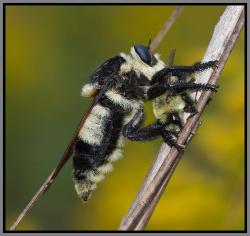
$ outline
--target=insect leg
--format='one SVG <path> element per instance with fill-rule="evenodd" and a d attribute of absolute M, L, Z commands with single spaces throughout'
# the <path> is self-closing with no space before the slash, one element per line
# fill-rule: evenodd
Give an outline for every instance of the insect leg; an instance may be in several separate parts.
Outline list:
<path fill-rule="evenodd" d="M 211 103 L 212 98 L 209 98 L 206 104 L 207 105 L 209 105 L 210 101 Z"/>
<path fill-rule="evenodd" d="M 186 83 L 176 82 L 178 83 L 173 83 L 169 85 L 168 86 L 172 89 L 180 90 L 187 89 L 192 89 L 207 90 L 205 91 L 209 90 L 217 92 L 216 88 L 219 88 L 220 86 L 213 85 L 209 84 L 193 83 Z"/>
<path fill-rule="evenodd" d="M 170 71 L 172 74 L 172 76 L 180 76 L 183 74 L 190 75 L 197 71 L 201 71 L 205 70 L 209 68 L 217 68 L 217 65 L 218 61 L 210 61 L 208 62 L 203 63 L 199 62 L 194 64 L 195 65 L 189 66 L 173 66 L 165 68 L 155 74 L 152 79 L 150 83 L 151 83 L 151 85 L 156 83 L 158 82 L 162 82 L 164 77 L 166 77 Z"/>
<path fill-rule="evenodd" d="M 217 68 L 217 65 L 218 61 L 209 61 L 204 63 L 198 62 L 191 66 L 175 66 L 167 68 L 168 70 L 172 72 L 173 75 L 178 74 L 182 74 L 184 73 L 191 74 L 197 71 L 201 71 L 205 70 L 209 68 Z"/>
<path fill-rule="evenodd" d="M 160 137 L 161 137 L 161 132 L 162 126 L 159 126 L 154 123 L 150 125 L 141 129 L 135 130 L 137 131 L 126 130 L 126 133 L 123 133 L 125 137 L 132 141 L 151 141 L 156 139 Z"/>
<path fill-rule="evenodd" d="M 181 96 L 184 101 L 185 101 L 187 105 L 184 107 L 192 110 L 192 112 L 191 116 L 192 116 L 198 113 L 198 112 L 195 106 L 194 105 L 194 101 L 187 95 L 189 94 L 183 93 Z"/>
<path fill-rule="evenodd" d="M 147 96 L 148 100 L 151 100 L 157 97 L 158 97 L 163 94 L 169 89 L 170 89 L 170 86 L 166 84 L 157 84 L 152 86 L 151 86 L 147 93 Z"/>
<path fill-rule="evenodd" d="M 134 131 L 127 130 L 126 134 L 123 135 L 132 141 L 151 141 L 161 137 L 163 138 L 164 142 L 166 142 L 169 146 L 174 147 L 179 151 L 184 148 L 182 146 L 178 145 L 171 135 L 171 133 L 165 130 L 163 125 L 159 124 L 159 120 L 155 120 L 157 121 L 148 126 L 141 129 L 139 129 L 133 132 Z"/>
<path fill-rule="evenodd" d="M 144 120 L 145 119 L 138 118 L 143 116 L 142 115 L 143 110 L 138 110 L 138 111 L 126 125 L 124 126 L 123 131 L 123 135 L 132 141 L 151 141 L 156 139 L 160 137 L 162 137 L 164 141 L 165 142 L 172 147 L 175 147 L 179 152 L 183 147 L 179 145 L 178 145 L 176 141 L 172 137 L 170 132 L 166 131 L 164 125 L 163 125 L 157 120 L 153 123 L 150 125 L 143 128 L 140 128 Z M 139 121 L 137 119 L 142 119 Z"/>
<path fill-rule="evenodd" d="M 169 146 L 174 147 L 179 151 L 184 148 L 183 144 L 181 147 L 179 144 L 178 145 L 175 139 L 173 139 L 173 136 L 172 138 L 171 133 L 165 130 L 161 132 L 163 133 L 161 134 L 164 141 L 165 142 L 169 145 Z"/>
<path fill-rule="evenodd" d="M 124 126 L 123 131 L 123 135 L 132 141 L 150 141 L 158 138 L 162 135 L 161 134 L 160 130 L 162 129 L 162 125 L 157 121 L 150 125 L 146 127 L 142 128 L 141 127 L 143 124 L 145 117 L 145 113 L 143 109 L 139 109 L 135 114 L 128 123 Z"/>

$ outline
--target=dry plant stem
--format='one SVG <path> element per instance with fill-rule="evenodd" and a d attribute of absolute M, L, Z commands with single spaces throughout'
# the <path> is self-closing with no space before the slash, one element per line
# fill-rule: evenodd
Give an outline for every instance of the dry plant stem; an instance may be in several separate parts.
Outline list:
<path fill-rule="evenodd" d="M 58 168 L 56 168 L 42 186 L 28 204 L 23 211 L 19 216 L 12 226 L 11 225 L 10 231 L 13 231 L 24 217 L 37 200 L 42 193 L 47 190 L 50 185 L 53 181 L 54 178 L 53 177 L 59 172 Z M 160 42 L 173 23 L 180 13 L 184 6 L 180 6 L 175 9 L 172 14 L 159 33 L 151 45 L 151 49 L 153 52 L 153 50 Z M 61 165 L 60 169 L 62 167 Z"/>
<path fill-rule="evenodd" d="M 164 161 L 164 158 L 170 150 L 166 144 L 162 144 L 154 162 L 151 167 L 148 174 L 128 212 L 122 221 L 119 230 L 144 230 L 168 182 L 182 155 L 172 148 Z M 229 6 L 225 11 L 220 21 L 215 28 L 215 32 L 211 40 L 207 51 L 204 58 L 208 58 L 220 60 L 219 61 L 218 69 L 209 73 L 213 73 L 209 82 L 212 84 L 216 83 L 234 46 L 239 35 L 244 25 L 245 14 L 243 6 Z M 195 132 L 199 125 L 199 119 L 206 104 L 208 98 L 210 97 L 211 91 L 204 91 L 202 94 L 197 105 L 198 114 L 189 119 L 178 139 L 177 143 L 188 145 L 191 136 L 190 132 L 196 133 Z M 219 42 L 213 37 L 218 37 L 217 32 L 221 32 Z M 218 45 L 222 44 L 222 47 L 218 51 Z M 217 47 L 217 51 L 213 49 Z M 208 82 L 210 74 L 207 79 Z M 232 22 L 236 22 L 233 25 Z"/>
<path fill-rule="evenodd" d="M 154 51 L 155 49 L 161 41 L 163 37 L 164 37 L 167 32 L 171 27 L 183 9 L 185 7 L 181 5 L 174 10 L 169 18 L 155 38 L 150 47 L 151 51 Z"/>
<path fill-rule="evenodd" d="M 55 171 L 55 169 L 45 182 L 35 195 L 28 204 L 23 211 L 19 216 L 12 226 L 11 225 L 10 231 L 16 230 L 15 229 L 19 223 L 24 217 L 33 205 L 35 201 L 36 201 L 46 188 L 50 181 L 51 181 L 51 177 L 52 177 Z"/>

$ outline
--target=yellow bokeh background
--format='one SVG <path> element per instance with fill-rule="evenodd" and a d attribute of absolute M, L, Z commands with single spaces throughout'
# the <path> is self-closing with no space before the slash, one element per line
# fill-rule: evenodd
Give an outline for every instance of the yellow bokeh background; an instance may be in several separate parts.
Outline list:
<path fill-rule="evenodd" d="M 6 230 L 8 230 L 18 216 L 57 165 L 91 101 L 80 96 L 81 87 L 88 82 L 88 78 L 99 65 L 107 59 L 121 52 L 129 53 L 130 47 L 138 43 L 147 45 L 152 32 L 154 38 L 177 6 L 90 6 L 86 5 L 62 6 L 30 6 L 6 6 L 6 161 L 5 184 Z M 245 201 L 244 197 L 245 185 L 244 147 L 245 130 L 244 109 L 245 105 L 244 56 L 244 29 L 243 29 L 223 71 L 218 83 L 220 87 L 217 93 L 213 93 L 210 105 L 206 107 L 198 133 L 193 139 L 173 175 L 145 230 L 245 230 Z M 98 185 L 88 203 L 84 204 L 77 196 L 72 179 L 72 161 L 68 161 L 47 193 L 41 196 L 17 228 L 17 230 L 117 230 L 122 218 L 126 213 L 147 173 L 161 143 L 160 139 L 153 142 L 144 143 L 130 142 L 124 149 L 124 157 L 114 164 L 114 171 L 106 175 L 106 179 Z M 162 54 L 161 59 L 166 61 L 171 51 L 176 48 L 175 65 L 190 65 L 202 59 L 215 27 L 227 6 L 186 6 L 181 14 L 155 51 Z M 150 102 L 146 106 L 148 124 L 154 120 Z"/>

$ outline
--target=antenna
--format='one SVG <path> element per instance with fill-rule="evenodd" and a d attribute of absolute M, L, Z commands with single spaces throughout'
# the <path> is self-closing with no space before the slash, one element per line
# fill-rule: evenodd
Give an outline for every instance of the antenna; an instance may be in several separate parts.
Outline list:
<path fill-rule="evenodd" d="M 151 31 L 151 37 L 149 41 L 149 43 L 147 48 L 149 49 L 147 50 L 150 50 L 150 46 L 153 33 Z"/>

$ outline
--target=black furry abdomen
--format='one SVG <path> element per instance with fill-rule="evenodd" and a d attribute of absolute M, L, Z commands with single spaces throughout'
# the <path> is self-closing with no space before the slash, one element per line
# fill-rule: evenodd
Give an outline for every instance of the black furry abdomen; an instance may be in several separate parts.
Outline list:
<path fill-rule="evenodd" d="M 86 202 L 90 196 L 91 192 L 96 188 L 96 184 L 105 177 L 102 175 L 112 170 L 111 162 L 120 157 L 121 153 L 119 149 L 117 149 L 118 141 L 121 135 L 121 131 L 123 122 L 124 114 L 123 110 L 109 108 L 100 105 L 99 109 L 106 109 L 107 111 L 104 117 L 103 114 L 94 111 L 87 119 L 81 131 L 79 133 L 79 137 L 74 146 L 73 167 L 73 178 L 76 184 L 74 185 L 79 196 Z M 99 131 L 96 127 L 100 126 Z"/>

